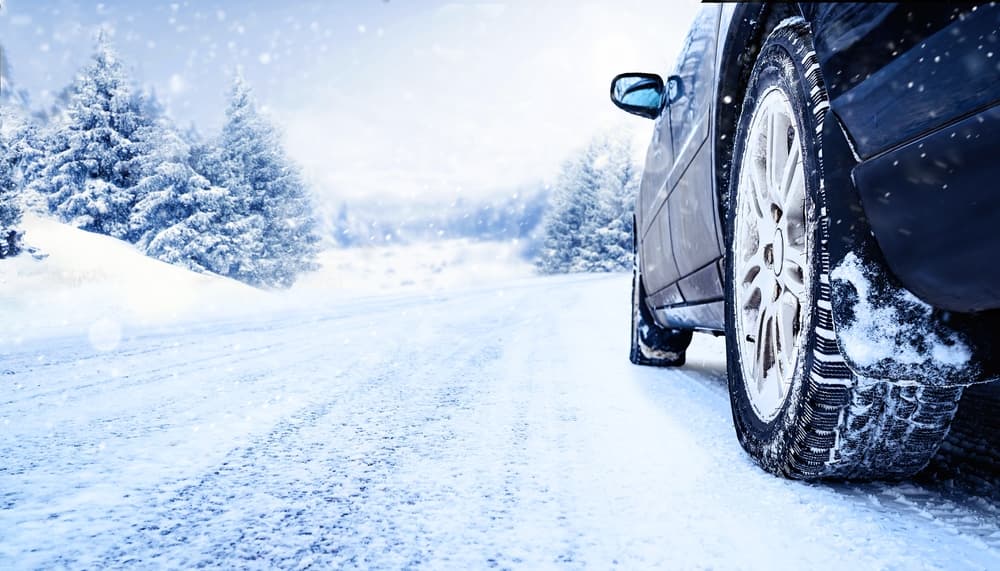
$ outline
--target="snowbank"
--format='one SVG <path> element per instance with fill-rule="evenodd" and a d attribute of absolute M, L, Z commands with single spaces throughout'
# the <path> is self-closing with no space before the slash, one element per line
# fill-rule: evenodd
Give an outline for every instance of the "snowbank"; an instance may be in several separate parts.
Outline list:
<path fill-rule="evenodd" d="M 25 245 L 39 250 L 35 257 L 26 254 L 1 262 L 0 271 L 0 320 L 5 326 L 0 331 L 0 346 L 42 336 L 87 333 L 96 348 L 105 349 L 115 346 L 124 326 L 131 324 L 161 324 L 244 309 L 267 303 L 270 297 L 267 293 L 223 277 L 199 274 L 149 258 L 127 243 L 33 215 L 26 215 L 21 226 L 25 233 Z"/>
<path fill-rule="evenodd" d="M 452 240 L 383 247 L 328 250 L 320 254 L 321 270 L 303 276 L 289 292 L 266 292 L 213 274 L 199 274 L 149 258 L 127 243 L 109 237 L 88 232 L 36 215 L 24 216 L 25 246 L 36 248 L 41 259 L 25 254 L 0 263 L 0 324 L 0 348 L 34 338 L 86 334 L 96 350 L 114 350 L 129 325 L 163 325 L 181 322 L 203 321 L 210 318 L 310 306 L 340 299 L 390 292 L 434 292 L 458 287 L 487 286 L 533 275 L 533 267 L 519 256 L 519 245 L 509 242 L 478 242 L 467 240 Z"/>

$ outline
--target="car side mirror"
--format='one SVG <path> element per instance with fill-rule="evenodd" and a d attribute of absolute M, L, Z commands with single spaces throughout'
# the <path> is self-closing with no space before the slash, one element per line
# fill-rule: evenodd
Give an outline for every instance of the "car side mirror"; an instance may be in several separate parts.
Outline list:
<path fill-rule="evenodd" d="M 657 118 L 662 112 L 665 106 L 677 100 L 682 94 L 682 88 L 679 76 L 670 76 L 665 86 L 663 79 L 659 75 L 646 73 L 626 73 L 616 76 L 612 81 L 610 93 L 612 101 L 616 106 L 629 113 L 652 119 Z"/>

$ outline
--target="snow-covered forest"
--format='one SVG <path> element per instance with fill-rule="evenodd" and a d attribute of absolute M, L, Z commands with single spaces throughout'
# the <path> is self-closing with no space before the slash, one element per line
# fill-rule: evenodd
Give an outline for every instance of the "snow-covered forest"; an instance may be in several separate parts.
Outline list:
<path fill-rule="evenodd" d="M 327 210 L 323 210 L 320 216 L 323 233 L 330 236 L 336 245 L 343 247 L 405 243 L 439 239 L 466 238 L 477 240 L 500 241 L 514 240 L 528 242 L 533 239 L 548 207 L 549 189 L 542 183 L 526 186 L 506 195 L 483 199 L 459 197 L 449 201 L 397 202 L 383 200 L 342 202 Z"/>
<path fill-rule="evenodd" d="M 175 124 L 153 91 L 142 87 L 130 76 L 128 63 L 117 52 L 107 34 L 101 33 L 89 62 L 47 109 L 31 108 L 29 95 L 15 85 L 4 53 L 0 141 L 0 258 L 18 254 L 23 233 L 17 227 L 23 210 L 54 217 L 77 228 L 127 241 L 148 256 L 198 272 L 209 272 L 265 288 L 289 288 L 302 273 L 316 268 L 317 253 L 322 247 L 348 248 L 457 238 L 518 243 L 522 257 L 533 262 L 542 273 L 619 271 L 630 267 L 632 206 L 640 171 L 634 160 L 629 134 L 624 129 L 603 131 L 565 161 L 553 184 L 528 184 L 493 199 L 471 198 L 426 203 L 346 202 L 318 205 L 299 170 L 286 154 L 278 128 L 259 110 L 251 87 L 239 72 L 234 75 L 221 133 L 204 139 L 195 125 L 182 129 Z"/>
<path fill-rule="evenodd" d="M 541 248 L 537 261 L 538 268 L 544 273 L 591 272 L 621 271 L 630 268 L 632 263 L 632 240 L 633 206 L 642 170 L 635 163 L 628 133 L 621 131 L 609 131 L 594 137 L 586 147 L 564 163 L 552 192 L 550 205 L 541 229 Z"/>
<path fill-rule="evenodd" d="M 5 58 L 2 115 L 0 178 L 0 230 L 5 238 L 4 255 L 16 253 L 19 234 L 16 230 L 21 208 L 47 214 L 81 229 L 131 242 L 149 256 L 199 272 L 211 272 L 265 288 L 289 287 L 302 272 L 313 268 L 319 240 L 311 197 L 296 166 L 285 155 L 277 129 L 258 110 L 250 85 L 237 73 L 233 84 L 221 134 L 205 141 L 192 130 L 181 131 L 164 112 L 154 93 L 139 88 L 106 34 L 101 34 L 90 62 L 63 91 L 56 106 L 44 112 L 30 112 L 25 95 L 16 90 Z"/>
<path fill-rule="evenodd" d="M 546 274 L 581 272 L 608 272 L 628 270 L 632 262 L 632 228 L 633 206 L 642 170 L 636 161 L 630 132 L 622 127 L 601 131 L 564 161 L 551 185 L 526 186 L 504 197 L 481 201 L 457 199 L 445 204 L 396 204 L 384 202 L 353 204 L 343 203 L 335 210 L 321 216 L 321 225 L 337 246 L 346 247 L 400 243 L 448 238 L 515 241 L 521 245 L 522 256 L 533 262 L 539 271 Z"/>

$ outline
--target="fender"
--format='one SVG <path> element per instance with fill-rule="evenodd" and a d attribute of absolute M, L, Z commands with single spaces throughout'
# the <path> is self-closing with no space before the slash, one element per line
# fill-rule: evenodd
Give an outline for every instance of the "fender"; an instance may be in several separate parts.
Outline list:
<path fill-rule="evenodd" d="M 866 216 L 854 180 L 854 170 L 861 164 L 841 123 L 834 112 L 828 112 L 823 125 L 823 164 L 830 237 L 828 246 L 832 294 L 832 312 L 838 345 L 847 364 L 856 374 L 866 377 L 899 379 L 901 383 L 918 379 L 940 386 L 955 386 L 1000 380 L 1000 363 L 996 354 L 1000 348 L 993 339 L 999 324 L 995 314 L 956 314 L 934 309 L 907 290 L 891 272 L 878 245 Z"/>

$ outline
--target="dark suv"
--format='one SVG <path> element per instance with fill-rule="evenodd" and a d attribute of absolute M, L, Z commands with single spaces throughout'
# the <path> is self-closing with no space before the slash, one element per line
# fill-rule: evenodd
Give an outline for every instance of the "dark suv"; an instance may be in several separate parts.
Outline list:
<path fill-rule="evenodd" d="M 610 96 L 621 109 L 656 121 L 635 212 L 632 361 L 641 365 L 680 366 L 694 330 L 725 334 L 732 410 L 737 435 L 745 450 L 766 470 L 796 479 L 908 477 L 925 466 L 946 435 L 965 386 L 1000 378 L 994 346 L 1000 323 L 1000 6 L 992 4 L 731 3 L 705 6 L 693 24 L 673 76 L 629 72 L 614 78 Z"/>

